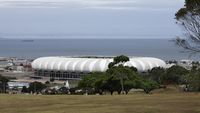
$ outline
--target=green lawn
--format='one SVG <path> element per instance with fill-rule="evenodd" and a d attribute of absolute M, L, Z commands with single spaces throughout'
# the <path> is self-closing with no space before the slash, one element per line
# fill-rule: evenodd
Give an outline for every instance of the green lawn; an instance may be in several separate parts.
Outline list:
<path fill-rule="evenodd" d="M 173 94 L 154 94 L 150 95 L 142 94 L 120 95 L 116 95 L 112 96 L 108 95 L 100 96 L 84 96 L 86 95 L 78 96 L 74 96 L 66 95 L 56 96 L 34 95 L 0 95 L 0 113 L 200 113 L 200 94 L 196 93 L 175 93 Z"/>

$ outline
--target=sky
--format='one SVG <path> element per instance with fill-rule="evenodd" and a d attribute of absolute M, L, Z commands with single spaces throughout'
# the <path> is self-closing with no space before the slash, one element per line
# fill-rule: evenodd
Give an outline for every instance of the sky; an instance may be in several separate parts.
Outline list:
<path fill-rule="evenodd" d="M 184 0 L 0 0 L 0 38 L 95 38 L 139 38 L 173 38 L 181 34 L 181 30 L 178 25 L 175 24 L 174 16 L 177 10 L 184 6 Z"/>

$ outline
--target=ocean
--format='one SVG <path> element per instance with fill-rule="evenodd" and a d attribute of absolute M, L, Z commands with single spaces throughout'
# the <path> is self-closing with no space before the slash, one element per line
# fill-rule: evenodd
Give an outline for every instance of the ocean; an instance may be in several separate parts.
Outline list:
<path fill-rule="evenodd" d="M 32 59 L 45 56 L 91 56 L 89 55 L 96 56 L 114 56 L 123 54 L 124 55 L 140 57 L 156 57 L 165 60 L 175 60 L 188 59 L 199 60 L 199 59 L 198 55 L 193 56 L 195 55 L 190 56 L 189 53 L 184 53 L 180 51 L 184 50 L 180 48 L 173 42 L 169 40 L 171 39 L 34 39 L 34 41 L 27 41 L 20 39 L 0 39 L 0 57 L 12 57 L 25 58 Z"/>

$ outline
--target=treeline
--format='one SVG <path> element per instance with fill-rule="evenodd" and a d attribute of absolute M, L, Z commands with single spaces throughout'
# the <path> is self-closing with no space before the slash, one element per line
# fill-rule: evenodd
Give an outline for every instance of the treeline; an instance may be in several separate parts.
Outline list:
<path fill-rule="evenodd" d="M 151 79 L 162 85 L 167 85 L 172 84 L 181 85 L 185 86 L 183 91 L 198 92 L 200 91 L 200 70 L 199 66 L 193 66 L 192 69 L 188 70 L 183 67 L 175 65 L 167 69 L 159 68 L 153 68 L 150 72 L 149 70 L 148 76 L 147 78 Z"/>
<path fill-rule="evenodd" d="M 130 59 L 126 56 L 122 55 L 114 58 L 113 62 L 110 63 L 108 67 L 110 68 L 105 72 L 101 73 L 93 73 L 88 76 L 84 77 L 79 83 L 79 88 L 88 89 L 88 93 L 97 93 L 102 94 L 106 91 L 109 91 L 111 95 L 116 91 L 119 94 L 124 94 L 124 93 L 128 94 L 129 90 L 134 88 L 139 89 L 143 89 L 146 93 L 150 93 L 153 89 L 156 89 L 160 87 L 158 83 L 157 82 L 150 79 L 147 79 L 141 76 L 140 75 L 137 71 L 137 69 L 133 67 L 124 66 L 124 64 Z"/>
<path fill-rule="evenodd" d="M 104 92 L 109 91 L 111 95 L 116 91 L 119 94 L 124 93 L 128 94 L 129 90 L 133 88 L 140 89 L 138 88 L 144 89 L 145 92 L 148 93 L 152 90 L 158 88 L 159 88 L 159 84 L 156 82 L 152 80 L 148 79 L 143 79 L 143 78 L 139 76 L 139 74 L 128 67 L 124 67 L 120 65 L 121 66 L 114 67 L 107 70 L 107 72 L 101 73 L 92 73 L 92 74 L 85 77 L 80 81 L 78 86 L 84 90 L 88 90 L 88 92 L 86 93 L 92 94 L 99 93 L 101 96 Z"/>
<path fill-rule="evenodd" d="M 180 66 L 175 65 L 167 69 L 166 69 L 159 67 L 154 68 L 146 73 L 139 73 L 136 68 L 124 66 L 124 62 L 130 61 L 128 57 L 122 55 L 114 58 L 114 61 L 109 64 L 109 69 L 105 72 L 99 72 L 93 73 L 83 78 L 79 83 L 78 87 L 83 89 L 87 91 L 87 93 L 92 94 L 99 93 L 100 95 L 104 93 L 105 92 L 110 92 L 111 96 L 115 91 L 119 94 L 124 94 L 124 93 L 128 94 L 129 91 L 134 88 L 135 89 L 143 89 L 145 93 L 149 94 L 152 90 L 160 88 L 164 88 L 171 84 L 181 85 L 185 86 L 184 90 L 187 91 L 200 91 L 200 69 L 199 69 L 195 66 L 190 70 L 188 70 Z"/>

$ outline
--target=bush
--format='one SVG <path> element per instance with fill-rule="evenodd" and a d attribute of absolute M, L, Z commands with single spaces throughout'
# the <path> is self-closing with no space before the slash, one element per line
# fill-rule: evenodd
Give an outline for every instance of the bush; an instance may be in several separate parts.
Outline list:
<path fill-rule="evenodd" d="M 29 88 L 28 88 L 30 92 L 37 93 L 41 92 L 45 87 L 46 89 L 46 85 L 40 82 L 35 81 L 35 82 L 30 83 Z"/>
<path fill-rule="evenodd" d="M 187 87 L 188 85 L 187 89 L 188 87 L 190 91 L 200 91 L 200 69 L 195 71 L 190 72 L 190 73 L 187 79 L 188 80 L 188 84 Z"/>
<path fill-rule="evenodd" d="M 29 93 L 29 91 L 27 87 L 25 86 L 24 85 L 21 91 L 23 93 Z"/>
<path fill-rule="evenodd" d="M 147 76 L 151 79 L 155 81 L 160 84 L 162 84 L 164 80 L 163 77 L 164 79 L 165 73 L 165 69 L 160 67 L 155 67 L 157 68 L 152 68 L 154 69 L 150 70 L 148 75 Z"/>
<path fill-rule="evenodd" d="M 184 76 L 188 74 L 190 72 L 184 68 L 180 66 L 174 66 L 170 67 L 170 68 L 166 70 L 166 73 L 163 79 L 164 83 L 167 84 L 181 84 L 185 83 Z"/>
<path fill-rule="evenodd" d="M 147 79 L 143 81 L 141 85 L 141 89 L 143 89 L 146 94 L 148 94 L 153 90 L 159 88 L 159 86 L 157 82 L 150 80 Z"/>

